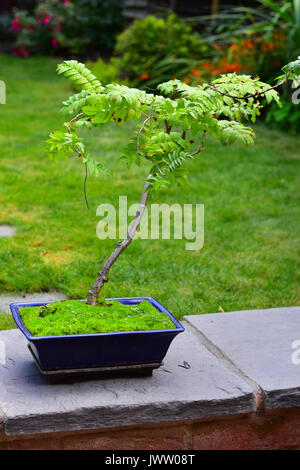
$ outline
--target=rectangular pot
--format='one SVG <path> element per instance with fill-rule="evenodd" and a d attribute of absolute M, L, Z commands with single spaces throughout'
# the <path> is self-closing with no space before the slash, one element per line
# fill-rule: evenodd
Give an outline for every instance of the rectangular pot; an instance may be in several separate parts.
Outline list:
<path fill-rule="evenodd" d="M 108 367 L 152 363 L 158 363 L 162 361 L 172 341 L 178 333 L 183 332 L 184 328 L 170 312 L 152 297 L 127 297 L 106 299 L 112 301 L 117 301 L 129 305 L 135 305 L 145 300 L 149 301 L 157 310 L 166 314 L 174 324 L 174 329 L 108 333 L 35 337 L 30 334 L 23 324 L 19 310 L 21 307 L 40 306 L 47 304 L 47 302 L 23 303 L 12 303 L 10 307 L 15 323 L 28 340 L 29 345 L 41 368 L 45 371 L 55 370 Z"/>

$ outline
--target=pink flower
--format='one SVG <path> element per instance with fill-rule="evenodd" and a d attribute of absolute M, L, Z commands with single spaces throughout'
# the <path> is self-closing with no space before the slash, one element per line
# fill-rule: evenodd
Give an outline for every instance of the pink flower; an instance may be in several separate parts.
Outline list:
<path fill-rule="evenodd" d="M 18 18 L 14 18 L 11 24 L 11 29 L 19 31 L 22 29 L 20 22 Z"/>
<path fill-rule="evenodd" d="M 47 16 L 45 16 L 44 19 L 44 24 L 49 24 L 51 21 L 51 17 Z"/>
<path fill-rule="evenodd" d="M 71 2 L 69 1 L 71 0 L 64 0 L 64 5 L 68 6 Z"/>
<path fill-rule="evenodd" d="M 53 48 L 54 48 L 58 47 L 58 43 L 57 39 L 53 38 L 51 41 L 51 44 Z"/>
<path fill-rule="evenodd" d="M 30 52 L 31 51 L 27 50 L 20 46 L 20 47 L 13 49 L 12 54 L 12 55 L 17 56 L 19 56 L 28 57 Z"/>

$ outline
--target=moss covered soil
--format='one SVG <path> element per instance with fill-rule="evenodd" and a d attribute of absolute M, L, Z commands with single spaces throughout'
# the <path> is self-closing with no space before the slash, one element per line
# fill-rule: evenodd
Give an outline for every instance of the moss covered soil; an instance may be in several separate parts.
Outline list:
<path fill-rule="evenodd" d="M 32 307 L 21 307 L 20 312 L 23 323 L 32 336 L 48 336 L 71 335 L 106 333 L 116 332 L 170 329 L 176 328 L 174 324 L 166 314 L 158 311 L 150 302 L 144 301 L 136 305 L 125 305 L 117 301 L 108 302 L 104 305 L 92 306 L 78 300 L 66 300 L 68 301 L 52 302 L 44 306 Z"/>

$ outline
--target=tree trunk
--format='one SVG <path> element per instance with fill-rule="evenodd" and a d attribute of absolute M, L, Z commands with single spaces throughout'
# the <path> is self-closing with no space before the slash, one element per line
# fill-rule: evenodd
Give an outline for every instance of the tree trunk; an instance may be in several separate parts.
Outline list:
<path fill-rule="evenodd" d="M 147 183 L 147 179 L 152 175 L 148 175 L 146 179 L 144 184 L 139 206 L 138 210 L 134 219 L 130 226 L 127 234 L 125 238 L 122 242 L 117 242 L 115 250 L 113 252 L 104 264 L 95 281 L 88 293 L 87 304 L 96 305 L 99 294 L 104 285 L 108 280 L 108 274 L 111 268 L 116 261 L 120 255 L 128 246 L 132 241 L 138 227 L 143 216 L 145 209 L 148 196 L 148 191 L 149 183 Z"/>

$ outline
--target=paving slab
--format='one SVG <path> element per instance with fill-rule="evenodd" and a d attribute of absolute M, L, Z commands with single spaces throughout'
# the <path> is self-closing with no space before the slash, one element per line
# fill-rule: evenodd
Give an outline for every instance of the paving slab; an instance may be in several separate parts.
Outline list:
<path fill-rule="evenodd" d="M 19 330 L 0 331 L 0 341 L 4 341 L 6 346 L 6 363 L 0 366 L 0 407 L 5 415 L 4 430 L 9 435 L 32 434 L 46 432 L 103 428 L 170 421 L 205 418 L 254 412 L 255 402 L 253 390 L 245 380 L 229 370 L 219 361 L 201 344 L 196 335 L 187 329 L 175 338 L 167 354 L 162 367 L 154 371 L 152 377 L 100 379 L 69 384 L 50 384 L 38 371 L 27 348 L 26 340 Z"/>
<path fill-rule="evenodd" d="M 16 302 L 43 302 L 59 300 L 64 300 L 67 298 L 66 295 L 60 292 L 43 292 L 39 293 L 30 293 L 24 294 L 20 293 L 0 294 L 0 313 L 10 313 L 9 304 Z"/>
<path fill-rule="evenodd" d="M 231 361 L 241 371 L 261 388 L 266 408 L 270 409 L 283 407 L 300 406 L 300 363 L 296 364 L 294 359 L 297 354 L 295 341 L 299 341 L 298 348 L 300 358 L 300 307 L 290 307 L 259 310 L 254 310 L 198 315 L 191 315 L 184 317 L 187 322 L 198 330 L 203 342 L 212 352 L 214 348 Z"/>
<path fill-rule="evenodd" d="M 0 238 L 5 237 L 10 237 L 16 234 L 16 230 L 13 226 L 7 225 L 0 225 Z"/>

